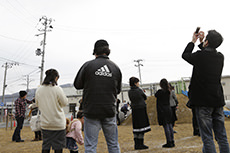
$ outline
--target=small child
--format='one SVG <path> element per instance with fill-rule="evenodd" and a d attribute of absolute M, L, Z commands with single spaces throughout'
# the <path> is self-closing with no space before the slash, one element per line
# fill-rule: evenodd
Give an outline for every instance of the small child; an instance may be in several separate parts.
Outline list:
<path fill-rule="evenodd" d="M 66 134 L 66 146 L 68 150 L 69 148 L 70 152 L 71 153 L 78 153 L 78 148 L 77 143 L 81 145 L 85 144 L 84 143 L 84 140 L 82 134 L 82 126 L 84 123 L 84 118 L 82 110 L 81 112 L 80 110 L 77 114 L 77 119 L 75 119 L 68 124 L 68 122 L 67 121 Z"/>
<path fill-rule="evenodd" d="M 124 114 L 124 117 L 126 120 L 127 116 L 127 112 L 129 111 L 129 107 L 130 105 L 131 104 L 127 103 L 123 105 L 121 109 L 121 110 Z"/>

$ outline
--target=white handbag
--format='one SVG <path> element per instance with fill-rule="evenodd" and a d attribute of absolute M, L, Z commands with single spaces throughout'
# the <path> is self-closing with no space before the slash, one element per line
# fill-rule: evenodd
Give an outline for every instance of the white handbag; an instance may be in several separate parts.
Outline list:
<path fill-rule="evenodd" d="M 40 131 L 41 130 L 41 126 L 40 115 L 38 111 L 37 115 L 31 117 L 30 124 L 31 130 L 35 132 L 36 131 Z"/>

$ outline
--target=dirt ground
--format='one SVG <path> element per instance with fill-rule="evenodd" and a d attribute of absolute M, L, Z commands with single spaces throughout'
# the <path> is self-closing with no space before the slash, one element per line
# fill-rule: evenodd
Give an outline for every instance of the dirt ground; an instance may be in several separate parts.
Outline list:
<path fill-rule="evenodd" d="M 137 151 L 134 150 L 134 146 L 132 130 L 132 125 L 125 125 L 118 126 L 119 138 L 119 142 L 122 153 L 154 153 L 200 153 L 202 148 L 202 142 L 200 138 L 196 136 L 192 136 L 192 125 L 188 123 L 184 124 L 176 124 L 176 127 L 174 128 L 178 133 L 174 134 L 176 147 L 168 149 L 162 148 L 162 146 L 165 142 L 165 138 L 163 128 L 157 125 L 151 125 L 151 131 L 145 134 L 145 144 L 149 146 L 149 150 Z M 42 141 L 36 142 L 30 142 L 34 138 L 34 134 L 29 127 L 24 127 L 22 130 L 22 138 L 26 141 L 21 143 L 12 142 L 11 139 L 14 130 L 8 129 L 6 132 L 5 128 L 0 129 L 0 152 L 3 153 L 40 153 L 41 151 Z M 97 153 L 108 153 L 107 148 L 105 140 L 102 132 L 100 132 L 97 149 Z M 230 121 L 226 121 L 226 129 L 230 139 Z M 84 152 L 84 146 L 79 146 L 79 152 L 82 153 Z M 66 149 L 64 149 L 64 152 L 70 152 Z"/>
<path fill-rule="evenodd" d="M 156 99 L 153 97 L 149 97 L 146 102 L 147 104 L 147 110 L 151 126 L 151 131 L 145 134 L 145 144 L 149 146 L 149 149 L 145 150 L 139 151 L 134 150 L 134 145 L 132 129 L 132 118 L 130 115 L 118 128 L 119 137 L 118 139 L 120 147 L 122 153 L 168 153 L 202 153 L 202 142 L 200 137 L 193 136 L 191 120 L 192 116 L 191 110 L 187 108 L 185 104 L 188 100 L 186 96 L 181 95 L 177 95 L 179 103 L 179 106 L 177 112 L 178 120 L 174 129 L 179 132 L 174 135 L 175 143 L 176 147 L 168 149 L 169 148 L 162 148 L 162 145 L 166 142 L 163 127 L 157 125 L 156 108 Z M 34 138 L 34 134 L 29 127 L 23 127 L 21 134 L 21 137 L 26 141 L 21 143 L 12 142 L 11 139 L 14 131 L 14 127 L 12 130 L 8 127 L 7 132 L 5 128 L 0 129 L 0 153 L 40 153 L 41 151 L 42 141 L 36 142 L 30 142 Z M 98 141 L 97 152 L 100 153 L 107 153 L 107 147 L 105 139 L 102 132 L 100 132 Z M 226 118 L 226 130 L 228 135 L 228 139 L 230 143 L 230 119 Z M 84 152 L 84 146 L 79 146 L 79 152 L 82 153 Z M 68 153 L 68 149 L 64 149 L 64 152 Z M 218 147 L 217 143 L 215 147 Z"/>

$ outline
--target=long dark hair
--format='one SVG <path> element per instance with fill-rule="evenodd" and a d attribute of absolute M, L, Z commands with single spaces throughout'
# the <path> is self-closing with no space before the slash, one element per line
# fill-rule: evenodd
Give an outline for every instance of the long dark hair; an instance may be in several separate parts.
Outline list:
<path fill-rule="evenodd" d="M 59 79 L 59 75 L 57 71 L 58 70 L 52 69 L 50 69 L 45 72 L 46 76 L 42 84 L 43 85 L 47 85 L 51 84 L 53 86 L 57 85 L 57 83 L 55 79 L 56 79 L 57 76 Z"/>
<path fill-rule="evenodd" d="M 160 84 L 161 88 L 165 91 L 171 91 L 169 89 L 169 85 L 168 81 L 164 78 L 162 80 L 161 78 Z"/>

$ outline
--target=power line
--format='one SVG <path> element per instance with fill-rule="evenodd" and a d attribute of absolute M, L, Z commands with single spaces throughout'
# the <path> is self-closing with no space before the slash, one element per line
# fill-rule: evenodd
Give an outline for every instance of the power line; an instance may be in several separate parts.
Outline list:
<path fill-rule="evenodd" d="M 2 6 L 4 7 L 17 17 L 17 19 L 20 19 L 24 22 L 31 26 L 34 26 L 30 23 L 32 22 L 30 22 L 26 19 L 25 19 L 21 17 L 26 15 L 24 14 L 13 5 L 12 4 L 11 2 L 7 0 L 7 1 L 11 8 L 13 8 L 13 11 L 12 11 L 8 8 L 6 6 Z M 17 12 L 15 12 L 16 9 Z"/>
<path fill-rule="evenodd" d="M 0 37 L 7 38 L 5 39 L 10 39 L 16 41 L 27 42 L 38 43 L 35 41 L 23 40 L 19 39 L 6 36 L 0 34 Z"/>
<path fill-rule="evenodd" d="M 2 57 L 0 57 L 2 59 L 6 61 L 15 63 L 23 65 L 25 65 L 33 67 L 37 67 L 39 66 L 32 65 L 25 63 L 19 62 L 9 59 Z"/>
<path fill-rule="evenodd" d="M 31 18 L 32 17 L 36 20 L 38 19 L 33 15 L 32 16 L 31 11 L 30 13 L 18 0 L 14 0 L 22 7 L 20 8 L 24 8 L 22 9 L 27 13 L 25 14 L 30 14 Z"/>

